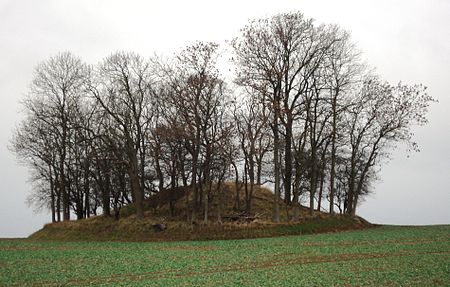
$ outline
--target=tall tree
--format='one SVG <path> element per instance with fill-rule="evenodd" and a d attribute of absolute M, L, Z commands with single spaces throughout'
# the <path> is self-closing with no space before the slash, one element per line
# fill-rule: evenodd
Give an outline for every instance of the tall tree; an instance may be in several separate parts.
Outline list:
<path fill-rule="evenodd" d="M 412 139 L 412 133 L 411 128 L 415 125 L 422 125 L 427 123 L 426 113 L 430 104 L 434 99 L 426 93 L 426 88 L 421 85 L 408 86 L 400 83 L 394 86 L 380 80 L 376 77 L 369 75 L 364 81 L 347 114 L 347 130 L 349 146 L 349 179 L 347 199 L 347 213 L 355 215 L 357 203 L 360 195 L 363 194 L 364 187 L 369 185 L 369 180 L 372 168 L 383 158 L 389 155 L 392 145 L 398 142 L 403 142 L 409 145 L 413 150 L 417 150 L 417 145 Z"/>
<path fill-rule="evenodd" d="M 274 143 L 274 168 L 275 182 L 274 221 L 279 221 L 279 210 L 277 202 L 280 194 L 280 150 L 284 150 L 284 198 L 288 204 L 291 200 L 291 192 L 293 164 L 292 150 L 293 126 L 296 119 L 305 110 L 304 98 L 312 89 L 311 85 L 317 75 L 316 70 L 320 68 L 325 58 L 326 52 L 337 39 L 331 37 L 327 26 L 313 26 L 313 19 L 306 19 L 301 13 L 295 12 L 293 13 L 279 14 L 267 19 L 252 21 L 241 30 L 241 36 L 233 41 L 235 56 L 234 61 L 237 65 L 239 82 L 243 85 L 249 86 L 267 96 L 274 116 L 272 124 Z M 280 133 L 280 124 L 283 128 L 283 134 Z M 280 146 L 284 142 L 284 147 Z"/>
<path fill-rule="evenodd" d="M 235 107 L 234 120 L 238 131 L 241 150 L 244 157 L 245 165 L 248 168 L 244 168 L 245 177 L 249 177 L 250 180 L 249 185 L 245 185 L 245 204 L 246 202 L 245 210 L 249 215 L 251 211 L 251 202 L 253 195 L 254 185 L 256 184 L 261 185 L 261 176 L 263 160 L 265 155 L 268 151 L 267 143 L 268 131 L 270 116 L 270 111 L 265 107 L 264 102 L 258 95 L 255 95 L 258 91 L 250 91 L 246 97 L 240 100 L 239 107 Z"/>
<path fill-rule="evenodd" d="M 350 34 L 336 26 L 332 26 L 331 34 L 338 40 L 331 46 L 326 55 L 326 61 L 327 69 L 325 69 L 325 78 L 329 92 L 328 98 L 332 113 L 331 118 L 331 143 L 329 195 L 329 213 L 333 215 L 334 211 L 334 197 L 336 170 L 336 157 L 338 145 L 338 139 L 340 136 L 338 128 L 339 122 L 342 118 L 342 114 L 345 112 L 346 106 L 349 102 L 347 98 L 352 89 L 360 80 L 364 67 L 359 58 L 359 53 L 350 38 Z"/>
<path fill-rule="evenodd" d="M 87 67 L 80 59 L 68 52 L 63 52 L 39 64 L 36 68 L 28 100 L 26 102 L 26 108 L 34 114 L 41 122 L 45 123 L 50 130 L 46 131 L 54 135 L 55 143 L 58 159 L 58 187 L 59 191 L 62 195 L 63 219 L 70 220 L 70 196 L 67 186 L 67 158 L 68 146 L 70 143 L 69 138 L 72 128 L 70 122 L 71 119 L 80 99 L 83 95 L 87 74 Z"/>
<path fill-rule="evenodd" d="M 144 198 L 144 186 L 142 180 L 145 162 L 145 143 L 152 111 L 153 77 L 151 64 L 135 53 L 118 52 L 106 58 L 97 69 L 89 88 L 90 92 L 101 106 L 105 113 L 109 118 L 111 124 L 108 128 L 108 132 L 111 136 L 106 139 L 112 145 L 117 157 L 120 158 L 120 149 L 123 148 L 126 155 L 125 163 L 131 186 L 133 198 L 136 208 L 136 215 L 139 220 L 144 216 L 143 202 Z"/>
<path fill-rule="evenodd" d="M 216 128 L 225 107 L 225 86 L 216 67 L 216 62 L 218 55 L 218 44 L 212 43 L 196 42 L 183 50 L 176 58 L 176 66 L 168 69 L 164 74 L 172 91 L 168 99 L 183 121 L 186 135 L 190 135 L 187 146 L 191 159 L 191 186 L 193 194 L 192 212 L 189 221 L 195 222 L 200 203 L 204 202 L 204 221 L 207 221 L 207 201 L 205 202 L 206 190 L 204 194 L 201 177 L 208 183 L 210 182 L 210 168 L 213 149 L 215 144 Z"/>

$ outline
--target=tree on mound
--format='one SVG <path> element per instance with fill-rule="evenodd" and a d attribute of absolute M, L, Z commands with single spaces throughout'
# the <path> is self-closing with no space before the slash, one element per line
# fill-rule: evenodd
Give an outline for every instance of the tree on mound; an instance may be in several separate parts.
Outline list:
<path fill-rule="evenodd" d="M 30 169 L 34 190 L 31 200 L 38 205 L 48 207 L 52 212 L 52 221 L 69 220 L 72 210 L 80 220 L 101 213 L 109 217 L 112 209 L 117 219 L 123 213 L 122 206 L 132 207 L 137 219 L 143 219 L 147 207 L 156 210 L 168 205 L 173 218 L 182 213 L 185 221 L 208 223 L 213 212 L 219 222 L 232 211 L 237 214 L 245 212 L 250 218 L 257 208 L 257 194 L 265 183 L 274 189 L 271 199 L 273 221 L 301 219 L 301 204 L 308 203 L 310 216 L 324 208 L 324 199 L 329 201 L 327 211 L 333 215 L 335 207 L 342 213 L 355 215 L 358 202 L 368 193 L 383 160 L 387 158 L 397 142 L 405 142 L 413 150 L 418 150 L 411 131 L 412 126 L 425 124 L 427 109 L 433 100 L 422 85 L 389 84 L 373 73 L 363 63 L 349 33 L 336 25 L 319 25 L 298 11 L 250 21 L 231 43 L 232 57 L 235 72 L 233 84 L 220 73 L 218 62 L 223 59 L 217 43 L 194 42 L 170 59 L 144 58 L 132 52 L 118 52 L 107 57 L 97 65 L 89 66 L 70 53 L 61 53 L 37 65 L 29 94 L 24 101 L 26 116 L 14 133 L 11 149 Z M 233 211 L 228 204 L 230 197 L 233 201 Z"/>

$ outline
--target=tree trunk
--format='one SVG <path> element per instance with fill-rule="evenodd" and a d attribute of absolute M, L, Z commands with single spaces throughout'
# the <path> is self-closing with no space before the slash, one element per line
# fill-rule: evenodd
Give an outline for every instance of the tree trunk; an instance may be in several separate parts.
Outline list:
<path fill-rule="evenodd" d="M 351 170 L 349 187 L 348 194 L 347 192 L 346 204 L 344 208 L 345 210 L 346 208 L 346 213 L 351 215 L 353 212 L 353 201 L 355 189 L 356 171 L 355 172 L 356 166 L 354 162 L 354 158 L 352 156 L 351 163 Z"/>
<path fill-rule="evenodd" d="M 250 188 L 248 196 L 246 203 L 246 212 L 249 216 L 251 212 L 251 207 L 252 199 L 254 188 L 254 179 L 250 173 Z"/>
<path fill-rule="evenodd" d="M 59 188 L 62 194 L 63 216 L 63 221 L 67 221 L 70 220 L 69 200 L 69 196 L 67 192 L 65 179 L 64 164 L 64 160 L 61 160 L 60 167 L 60 177 Z"/>
<path fill-rule="evenodd" d="M 170 197 L 169 204 L 171 218 L 175 216 L 175 203 L 174 196 L 173 194 L 177 184 L 175 183 L 177 182 L 176 177 L 176 170 L 175 163 L 172 168 L 171 175 L 171 187 L 169 197 Z"/>
<path fill-rule="evenodd" d="M 49 168 L 50 192 L 51 192 L 51 209 L 52 223 L 56 222 L 55 205 L 55 189 L 53 180 L 53 176 L 51 170 L 51 165 Z"/>
<path fill-rule="evenodd" d="M 311 170 L 310 189 L 310 204 L 309 208 L 310 212 L 310 215 L 314 215 L 314 203 L 315 193 L 317 188 L 316 186 L 317 182 L 316 167 L 316 153 L 314 145 L 313 146 L 311 150 Z"/>
<path fill-rule="evenodd" d="M 323 152 L 321 158 L 320 177 L 320 184 L 319 191 L 318 202 L 317 211 L 320 211 L 321 207 L 322 198 L 323 194 L 323 190 L 325 178 L 326 159 L 326 152 L 328 148 L 329 143 L 328 141 L 323 150 Z"/>
<path fill-rule="evenodd" d="M 248 179 L 248 163 L 247 158 L 245 158 L 243 179 L 245 195 L 245 206 L 249 205 L 248 204 L 249 193 L 248 186 L 249 188 Z"/>
<path fill-rule="evenodd" d="M 218 194 L 217 213 L 217 220 L 220 225 L 222 222 L 222 204 L 223 206 L 222 197 L 222 180 L 219 180 L 217 184 L 218 184 L 217 189 Z"/>
<path fill-rule="evenodd" d="M 336 97 L 337 96 L 333 97 L 332 108 L 332 128 L 331 149 L 331 156 L 330 177 L 330 200 L 329 211 L 330 215 L 334 215 L 334 204 L 335 182 L 335 174 L 336 152 L 336 133 L 337 109 L 336 104 L 337 106 L 337 101 Z"/>
<path fill-rule="evenodd" d="M 318 202 L 317 211 L 320 211 L 321 207 L 322 196 L 323 194 L 323 190 L 325 175 L 324 171 L 325 167 L 325 163 L 322 163 L 320 179 L 320 185 L 319 189 Z"/>
<path fill-rule="evenodd" d="M 258 159 L 260 160 L 257 160 L 257 170 L 256 181 L 256 185 L 261 186 L 262 181 L 261 183 L 262 166 L 262 159 Z"/>
<path fill-rule="evenodd" d="M 192 182 L 193 200 L 191 217 L 190 219 L 191 223 L 195 222 L 196 220 L 196 214 L 198 207 L 198 188 L 197 183 L 198 161 L 198 156 L 200 149 L 200 131 L 197 127 L 195 144 L 194 148 L 192 162 L 192 178 L 191 182 Z"/>
<path fill-rule="evenodd" d="M 254 152 L 254 148 L 251 148 L 251 149 L 249 157 L 249 169 L 250 189 L 246 202 L 246 212 L 249 216 L 250 215 L 251 209 L 251 204 L 253 193 L 255 182 L 255 163 L 253 158 Z"/>
<path fill-rule="evenodd" d="M 140 132 L 139 133 L 139 138 L 141 139 L 140 144 L 140 150 L 139 148 L 140 153 L 139 155 L 140 161 L 139 165 L 140 169 L 140 185 L 142 194 L 145 195 L 144 192 L 145 194 L 145 159 L 146 155 L 145 144 L 145 139 L 142 135 L 142 132 L 140 126 L 139 128 Z"/>
<path fill-rule="evenodd" d="M 300 164 L 298 158 L 295 162 L 295 176 L 294 185 L 293 196 L 294 194 L 293 202 L 294 206 L 293 211 L 293 217 L 292 219 L 297 222 L 300 218 L 300 210 L 299 197 L 300 193 L 301 175 Z"/>
<path fill-rule="evenodd" d="M 279 198 L 280 196 L 280 166 L 279 153 L 280 149 L 279 130 L 279 126 L 278 120 L 280 115 L 279 106 L 279 100 L 277 96 L 275 98 L 275 110 L 273 123 L 274 143 L 274 175 L 275 179 L 273 209 L 273 216 L 272 220 L 276 223 L 280 222 Z"/>
<path fill-rule="evenodd" d="M 128 169 L 128 174 L 130 178 L 131 188 L 135 198 L 136 215 L 138 219 L 142 219 L 144 217 L 144 213 L 143 202 L 144 198 L 142 190 L 140 184 L 140 182 L 138 174 L 138 167 L 137 158 L 135 153 L 129 155 L 130 157 L 130 163 Z"/>
<path fill-rule="evenodd" d="M 178 157 L 179 171 L 181 174 L 182 181 L 184 186 L 186 187 L 188 185 L 187 183 L 188 179 L 186 175 L 185 168 L 185 162 L 183 152 L 182 153 L 183 149 L 179 147 L 178 148 Z"/>
<path fill-rule="evenodd" d="M 285 193 L 284 196 L 284 200 L 287 204 L 291 202 L 291 196 L 292 174 L 292 119 L 289 117 L 287 120 L 286 128 L 285 143 L 285 159 L 284 164 L 285 162 L 284 183 L 284 189 Z"/>
<path fill-rule="evenodd" d="M 84 175 L 83 173 L 84 179 L 83 186 L 85 198 L 84 209 L 84 216 L 85 218 L 89 218 L 90 216 L 90 203 L 89 205 L 90 191 L 89 172 L 89 166 L 90 168 L 89 160 L 85 160 L 84 171 Z"/>
<path fill-rule="evenodd" d="M 61 220 L 61 195 L 59 190 L 58 189 L 56 196 L 57 194 L 56 201 L 56 208 L 57 222 L 60 222 Z"/>
<path fill-rule="evenodd" d="M 203 195 L 204 213 L 203 223 L 206 225 L 208 222 L 208 194 L 210 190 L 210 185 L 211 185 L 208 181 L 207 184 L 208 185 L 207 189 L 203 191 Z"/>
<path fill-rule="evenodd" d="M 110 170 L 108 167 L 105 173 L 104 180 L 102 183 L 102 203 L 103 215 L 107 217 L 111 217 L 110 206 L 110 191 L 111 187 L 110 176 L 109 174 Z"/>
<path fill-rule="evenodd" d="M 235 163 L 235 162 L 230 163 L 232 164 L 235 171 L 235 190 L 236 194 L 235 203 L 235 209 L 238 211 L 240 211 L 240 190 L 239 179 L 239 175 L 237 167 Z"/>

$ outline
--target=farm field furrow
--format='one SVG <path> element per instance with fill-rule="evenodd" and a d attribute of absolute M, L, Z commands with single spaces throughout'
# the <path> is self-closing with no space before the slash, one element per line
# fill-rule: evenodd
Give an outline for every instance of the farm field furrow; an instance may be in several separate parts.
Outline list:
<path fill-rule="evenodd" d="M 385 226 L 364 230 L 339 233 L 240 240 L 175 242 L 160 243 L 124 242 L 43 242 L 19 239 L 11 240 L 0 240 L 0 286 L 450 286 L 450 225 L 415 227 Z"/>

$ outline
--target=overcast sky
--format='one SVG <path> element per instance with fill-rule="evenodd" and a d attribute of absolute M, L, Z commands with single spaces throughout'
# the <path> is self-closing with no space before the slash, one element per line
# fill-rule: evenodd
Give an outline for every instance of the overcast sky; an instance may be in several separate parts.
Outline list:
<path fill-rule="evenodd" d="M 422 83 L 429 87 L 429 94 L 439 100 L 439 104 L 433 104 L 429 113 L 430 124 L 414 130 L 422 152 L 412 154 L 407 159 L 406 148 L 400 146 L 393 154 L 393 159 L 384 165 L 380 174 L 381 180 L 375 184 L 375 194 L 367 198 L 358 209 L 357 213 L 372 222 L 391 224 L 425 224 L 450 223 L 450 23 L 450 1 L 442 0 L 402 1 L 344 1 L 312 1 L 242 1 L 146 1 L 42 0 L 36 1 L 0 0 L 0 237 L 24 237 L 39 229 L 51 219 L 47 212 L 36 213 L 26 203 L 26 197 L 31 192 L 26 168 L 19 165 L 7 148 L 12 130 L 22 118 L 20 101 L 27 92 L 35 65 L 61 51 L 71 51 L 93 65 L 116 50 L 135 51 L 144 56 L 151 56 L 154 52 L 169 55 L 194 40 L 215 41 L 221 44 L 237 35 L 240 28 L 251 18 L 271 15 L 278 12 L 299 11 L 321 23 L 335 23 L 350 31 L 354 41 L 362 51 L 364 59 L 385 79 L 392 83 L 402 82 L 411 84 Z"/>

